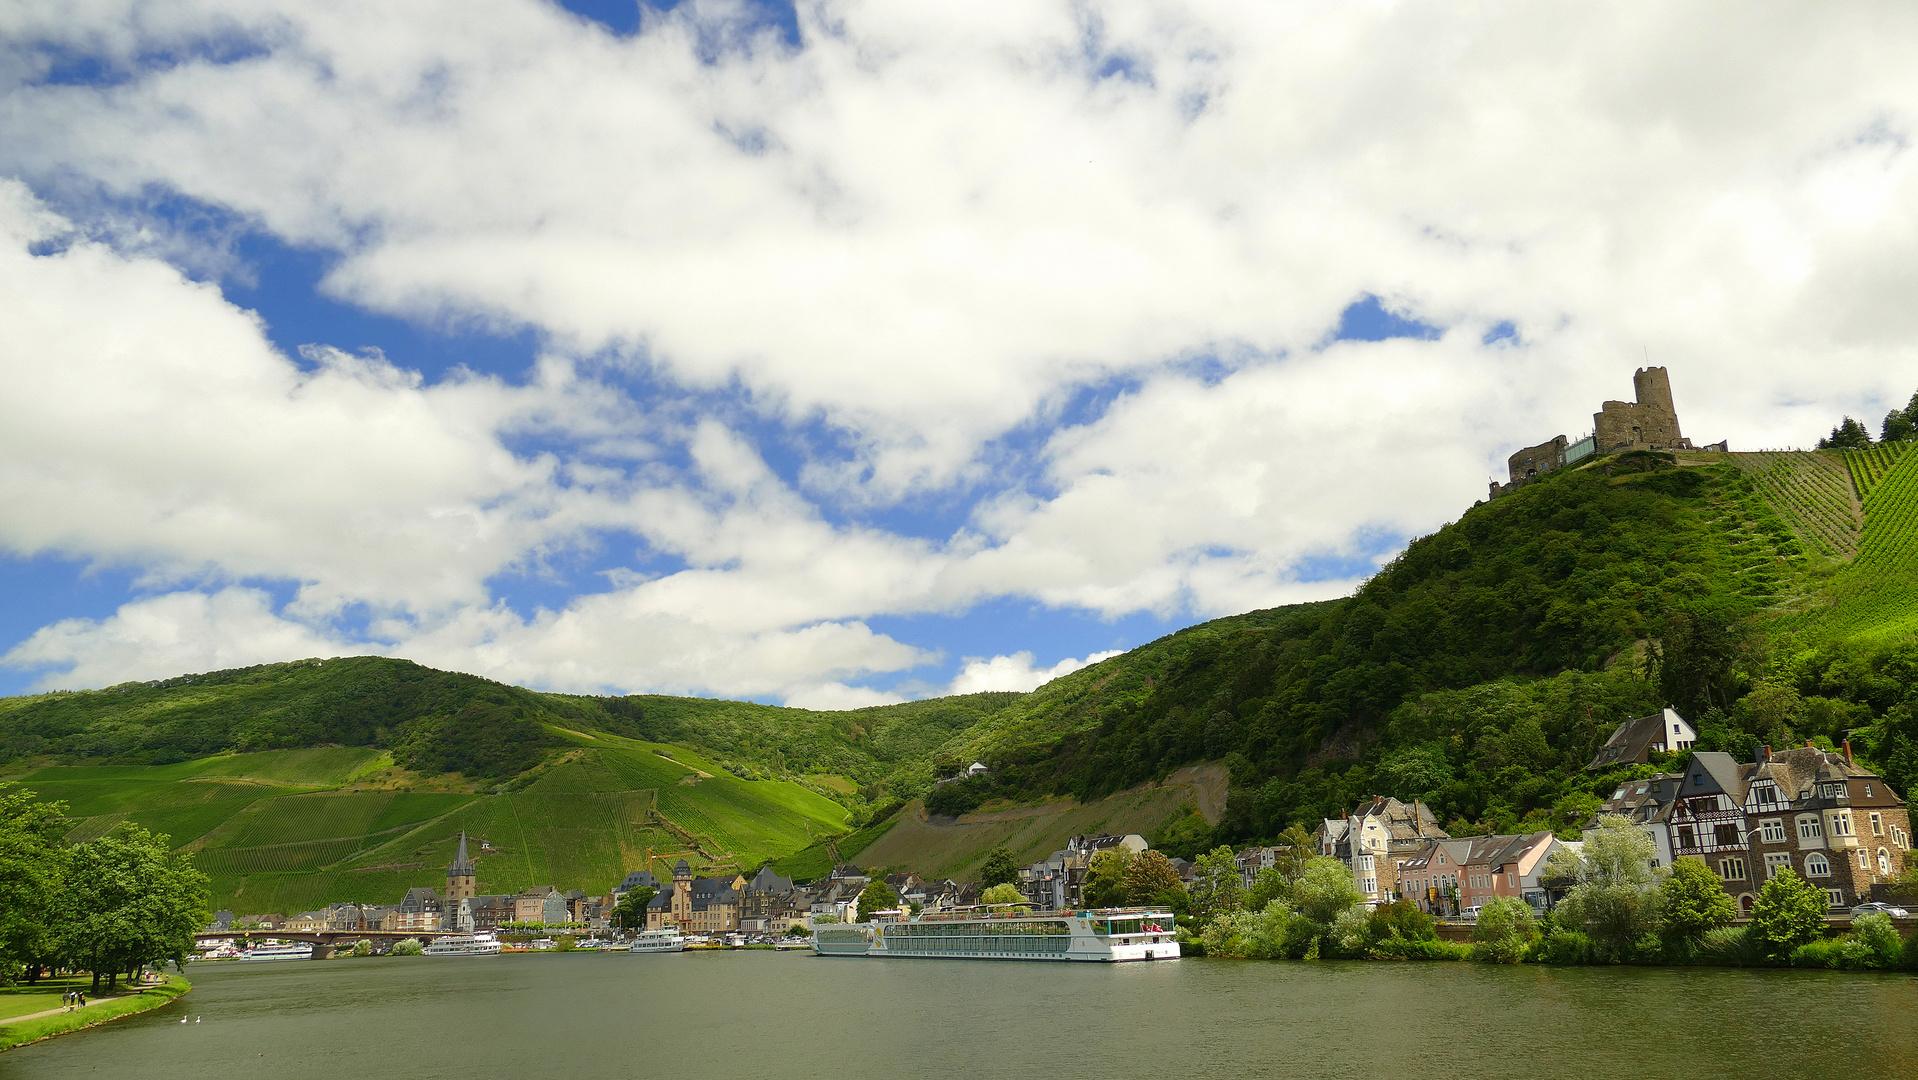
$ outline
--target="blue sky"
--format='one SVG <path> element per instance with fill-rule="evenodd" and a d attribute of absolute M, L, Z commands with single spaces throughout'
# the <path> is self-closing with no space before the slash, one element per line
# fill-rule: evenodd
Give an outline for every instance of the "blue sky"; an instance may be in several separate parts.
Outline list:
<path fill-rule="evenodd" d="M 1336 11 L 1292 4 L 652 5 L 514 0 L 362 10 L 215 1 L 161 15 L 108 2 L 62 16 L 24 11 L 0 24 L 0 288 L 15 312 L 0 329 L 0 500 L 0 692 L 86 686 L 317 654 L 376 651 L 543 688 L 712 694 L 835 708 L 973 689 L 1020 689 L 1204 618 L 1347 593 L 1406 543 L 1467 509 L 1514 447 L 1582 430 L 1646 357 L 1669 366 L 1688 435 L 1748 446 L 1808 444 L 1841 413 L 1875 417 L 1918 382 L 1903 269 L 1918 244 L 1908 126 L 1918 99 L 1883 18 L 1765 23 L 1734 48 L 1679 15 L 1610 19 L 1602 5 L 1548 26 L 1512 12 L 1459 21 L 1437 3 Z M 1756 96 L 1716 96 L 1750 69 L 1769 73 Z M 1840 72 L 1804 42 L 1859 58 Z"/>

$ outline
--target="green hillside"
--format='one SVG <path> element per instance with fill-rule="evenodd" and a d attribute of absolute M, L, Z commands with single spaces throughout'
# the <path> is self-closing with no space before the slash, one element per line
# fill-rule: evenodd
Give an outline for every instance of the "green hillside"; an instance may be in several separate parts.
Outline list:
<path fill-rule="evenodd" d="M 414 885 L 440 886 L 460 830 L 491 845 L 480 861 L 482 888 L 506 892 L 542 884 L 602 893 L 628 871 L 648 867 L 664 873 L 682 856 L 699 868 L 751 870 L 762 862 L 803 849 L 816 835 L 843 833 L 851 820 L 846 808 L 792 782 L 740 780 L 694 748 L 647 743 L 619 737 L 571 735 L 562 749 L 516 790 L 501 793 L 395 790 L 356 786 L 386 762 L 372 749 L 330 748 L 227 755 L 164 766 L 53 766 L 30 771 L 18 781 L 47 799 L 64 800 L 74 818 L 73 840 L 88 839 L 127 819 L 170 836 L 213 879 L 216 903 L 239 911 L 292 913 L 340 900 L 392 902 Z"/>

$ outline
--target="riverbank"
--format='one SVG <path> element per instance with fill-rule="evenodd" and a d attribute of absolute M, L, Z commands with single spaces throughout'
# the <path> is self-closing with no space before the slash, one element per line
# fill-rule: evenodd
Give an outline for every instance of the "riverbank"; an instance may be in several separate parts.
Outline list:
<path fill-rule="evenodd" d="M 92 1002 L 82 1008 L 70 1011 L 61 1008 L 0 1021 L 0 1051 L 159 1008 L 179 998 L 192 989 L 192 984 L 182 976 L 172 975 L 164 982 L 151 985 L 136 993 L 125 994 Z"/>

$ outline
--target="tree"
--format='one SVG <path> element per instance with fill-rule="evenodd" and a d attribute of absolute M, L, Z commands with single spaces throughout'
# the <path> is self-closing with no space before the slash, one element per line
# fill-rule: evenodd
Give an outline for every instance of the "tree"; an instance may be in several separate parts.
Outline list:
<path fill-rule="evenodd" d="M 1010 850 L 1004 846 L 998 846 L 988 853 L 982 866 L 980 880 L 981 885 L 987 888 L 997 885 L 1016 882 L 1018 878 L 1018 867 Z"/>
<path fill-rule="evenodd" d="M 1847 415 L 1843 417 L 1840 425 L 1834 428 L 1829 436 L 1818 441 L 1817 449 L 1865 449 L 1871 445 L 1871 439 L 1868 431 L 1863 424 Z"/>
<path fill-rule="evenodd" d="M 68 825 L 64 817 L 65 804 L 39 802 L 31 791 L 18 791 L 0 794 L 0 970 L 25 965 L 29 982 L 37 976 L 39 967 L 54 958 L 57 945 L 52 929 L 51 914 L 63 883 L 66 859 L 61 842 Z"/>
<path fill-rule="evenodd" d="M 1126 901 L 1133 904 L 1150 903 L 1165 893 L 1184 893 L 1184 886 L 1177 871 L 1163 853 L 1153 850 L 1148 850 L 1140 853 L 1130 861 L 1124 879 Z"/>
<path fill-rule="evenodd" d="M 861 892 L 857 907 L 857 922 L 867 922 L 873 912 L 895 908 L 900 900 L 895 890 L 883 880 L 874 880 Z"/>
<path fill-rule="evenodd" d="M 1316 924 L 1329 927 L 1344 913 L 1364 898 L 1357 888 L 1350 870 L 1339 859 L 1317 855 L 1309 860 L 1292 888 L 1298 912 Z"/>
<path fill-rule="evenodd" d="M 169 959 L 182 963 L 194 944 L 194 935 L 208 920 L 209 881 L 184 854 L 171 854 L 166 836 L 157 836 L 134 824 L 123 823 L 103 837 L 75 846 L 69 854 L 67 885 L 54 909 L 61 952 L 71 966 L 92 972 L 97 993 L 101 974 L 110 974 L 109 986 L 117 985 L 118 975 L 150 962 Z"/>
<path fill-rule="evenodd" d="M 1280 833 L 1274 846 L 1275 870 L 1288 881 L 1296 880 L 1303 872 L 1308 861 L 1318 853 L 1314 837 L 1300 825 L 1294 823 Z"/>
<path fill-rule="evenodd" d="M 1090 860 L 1082 889 L 1085 905 L 1092 907 L 1110 907 L 1121 906 L 1127 902 L 1125 878 L 1133 858 L 1132 852 L 1123 847 L 1115 847 L 1096 852 Z"/>
<path fill-rule="evenodd" d="M 1522 959 L 1526 945 L 1537 938 L 1536 920 L 1531 905 L 1512 897 L 1496 897 L 1482 905 L 1472 936 L 1477 946 L 1473 954 L 1475 959 L 1501 963 L 1519 963 Z"/>
<path fill-rule="evenodd" d="M 1244 893 L 1242 878 L 1232 848 L 1223 845 L 1199 856 L 1195 863 L 1193 880 L 1187 891 L 1192 903 L 1192 914 L 1202 921 L 1209 921 L 1217 915 L 1237 909 L 1241 906 Z"/>
<path fill-rule="evenodd" d="M 1670 874 L 1661 888 L 1663 932 L 1668 942 L 1695 944 L 1709 931 L 1730 925 L 1737 917 L 1737 906 L 1723 888 L 1719 876 L 1697 857 L 1683 857 L 1673 861 Z"/>
<path fill-rule="evenodd" d="M 1581 928 L 1597 946 L 1617 956 L 1627 951 L 1643 936 L 1656 928 L 1663 873 L 1652 866 L 1656 849 L 1650 837 L 1621 815 L 1604 815 L 1584 835 L 1583 856 L 1563 859 L 1564 852 L 1555 852 L 1547 867 L 1548 876 L 1566 875 L 1575 883 L 1557 910 L 1560 922 Z"/>
<path fill-rule="evenodd" d="M 1910 401 L 1904 409 L 1891 411 L 1885 418 L 1881 430 L 1881 440 L 1889 442 L 1907 440 L 1918 434 L 1918 393 L 1915 393 Z"/>
<path fill-rule="evenodd" d="M 981 896 L 981 903 L 988 905 L 1002 905 L 1023 904 L 1026 898 L 1015 885 L 1008 883 L 1001 883 L 986 889 Z"/>
<path fill-rule="evenodd" d="M 612 922 L 623 929 L 644 928 L 647 916 L 647 907 L 657 895 L 657 890 L 649 886 L 642 886 L 622 895 L 615 905 L 612 914 Z"/>
<path fill-rule="evenodd" d="M 1749 930 L 1773 960 L 1784 960 L 1796 948 L 1820 937 L 1824 930 L 1828 904 L 1825 894 L 1802 879 L 1788 866 L 1766 883 L 1754 904 Z"/>

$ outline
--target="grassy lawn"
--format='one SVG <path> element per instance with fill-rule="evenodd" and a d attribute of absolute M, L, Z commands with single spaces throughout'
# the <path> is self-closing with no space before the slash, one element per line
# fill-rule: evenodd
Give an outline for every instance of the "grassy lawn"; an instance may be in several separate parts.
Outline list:
<path fill-rule="evenodd" d="M 27 988 L 17 987 L 0 991 L 0 1010 L 4 1010 L 4 1017 L 0 1017 L 0 1050 L 162 1006 L 191 990 L 191 984 L 183 977 L 174 974 L 165 982 L 135 993 L 95 998 L 83 1009 L 9 1024 L 5 1018 L 61 1007 L 60 995 L 68 989 L 91 987 L 91 977 L 44 980 L 30 992 L 16 993 Z"/>
<path fill-rule="evenodd" d="M 91 986 L 91 976 L 71 976 L 54 979 L 42 979 L 32 985 L 21 983 L 0 990 L 0 1021 L 27 1014 L 61 1007 L 63 994 L 73 989 L 88 990 Z"/>

